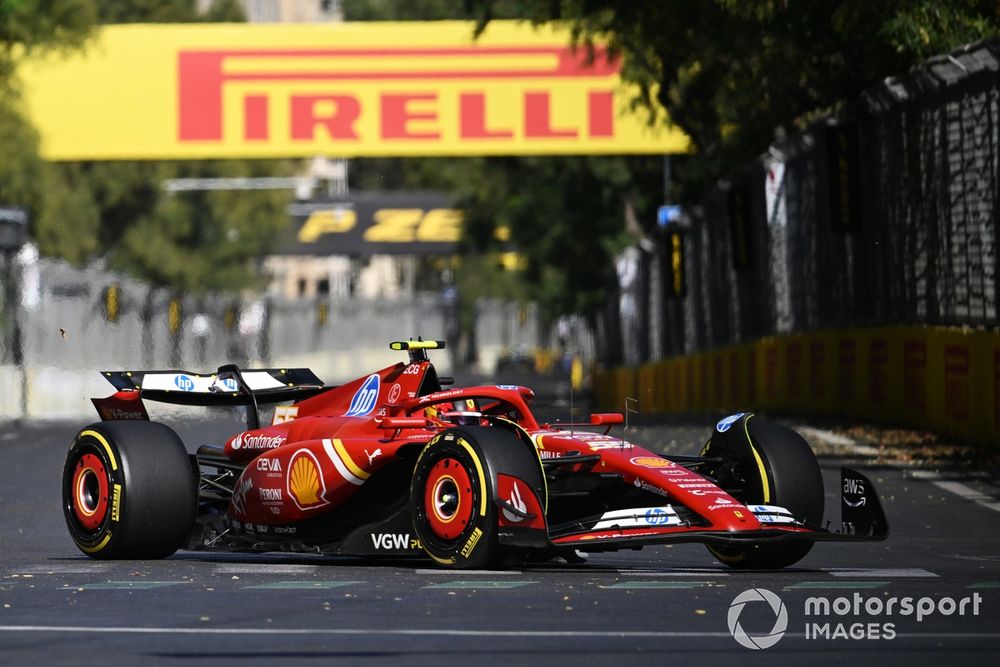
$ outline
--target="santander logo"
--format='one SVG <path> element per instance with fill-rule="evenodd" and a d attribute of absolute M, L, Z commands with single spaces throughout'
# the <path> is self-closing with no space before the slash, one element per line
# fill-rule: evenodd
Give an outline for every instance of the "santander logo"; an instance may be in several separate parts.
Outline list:
<path fill-rule="evenodd" d="M 272 449 L 277 447 L 284 443 L 286 438 L 280 435 L 253 434 L 245 432 L 238 435 L 231 441 L 230 445 L 233 450 L 249 450 Z"/>

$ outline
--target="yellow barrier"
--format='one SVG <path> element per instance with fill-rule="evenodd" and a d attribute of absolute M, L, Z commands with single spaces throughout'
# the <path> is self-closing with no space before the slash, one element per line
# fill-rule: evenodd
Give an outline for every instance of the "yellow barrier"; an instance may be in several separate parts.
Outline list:
<path fill-rule="evenodd" d="M 885 327 L 817 332 L 763 338 L 753 342 L 655 362 L 640 367 L 599 370 L 594 373 L 594 395 L 600 409 L 622 410 L 626 396 L 638 399 L 642 413 L 726 412 L 741 409 L 773 410 L 788 413 L 843 416 L 905 425 L 930 430 L 971 442 L 1000 444 L 1000 333 L 929 327 Z"/>

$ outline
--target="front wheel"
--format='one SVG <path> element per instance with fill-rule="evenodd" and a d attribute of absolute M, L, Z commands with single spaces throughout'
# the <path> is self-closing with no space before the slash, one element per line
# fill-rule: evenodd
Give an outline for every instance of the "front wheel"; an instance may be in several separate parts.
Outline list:
<path fill-rule="evenodd" d="M 194 523 L 197 509 L 198 485 L 196 474 L 182 442 L 170 428 L 157 422 L 138 422 L 112 421 L 90 425 L 77 434 L 68 453 L 63 471 L 62 488 L 64 516 L 73 542 L 87 556 L 100 559 L 155 559 L 169 556 L 184 544 Z"/>
<path fill-rule="evenodd" d="M 491 568 L 507 566 L 523 554 L 523 549 L 499 542 L 499 510 L 495 500 L 499 474 L 512 475 L 527 485 L 521 493 L 537 498 L 544 498 L 544 483 L 537 455 L 514 434 L 504 428 L 467 426 L 448 430 L 432 439 L 424 448 L 416 463 L 411 483 L 411 501 L 414 529 L 425 552 L 440 565 L 455 568 Z"/>
<path fill-rule="evenodd" d="M 816 525 L 822 521 L 824 506 L 823 482 L 818 462 L 808 443 L 795 431 L 781 425 L 765 421 L 751 414 L 746 414 L 722 420 L 703 451 L 703 455 L 723 459 L 710 472 L 720 485 L 744 504 L 758 504 L 784 507 L 798 519 Z M 721 562 L 731 567 L 743 569 L 775 569 L 789 566 L 806 557 L 814 542 L 806 539 L 792 539 L 779 543 L 732 546 L 711 544 L 707 549 Z"/>

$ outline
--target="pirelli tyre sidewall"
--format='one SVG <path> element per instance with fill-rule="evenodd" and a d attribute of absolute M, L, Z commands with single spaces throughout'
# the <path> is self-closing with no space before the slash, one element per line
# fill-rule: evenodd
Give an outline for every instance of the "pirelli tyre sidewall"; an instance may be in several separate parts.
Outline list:
<path fill-rule="evenodd" d="M 486 453 L 468 429 L 452 429 L 434 437 L 422 451 L 416 464 L 411 484 L 411 495 L 414 529 L 426 553 L 440 565 L 455 568 L 482 568 L 496 565 L 501 550 L 498 543 L 497 510 L 493 500 L 493 479 Z"/>
<path fill-rule="evenodd" d="M 817 525 L 822 521 L 824 508 L 823 480 L 817 459 L 806 441 L 793 430 L 749 413 L 743 415 L 722 432 L 716 429 L 703 451 L 703 456 L 723 458 L 723 465 L 741 471 L 737 484 L 742 490 L 733 493 L 744 504 L 765 504 L 785 507 L 798 519 Z M 792 565 L 806 556 L 813 546 L 812 540 L 785 540 L 780 543 L 743 546 L 709 545 L 708 550 L 720 561 L 732 567 L 747 569 L 774 569 Z M 724 468 L 718 471 L 724 488 L 727 473 Z"/>
<path fill-rule="evenodd" d="M 182 442 L 170 428 L 157 422 L 112 422 L 96 423 L 80 430 L 73 440 L 64 465 L 62 483 L 62 497 L 64 517 L 74 543 L 85 555 L 100 559 L 164 558 L 185 544 L 194 523 L 197 506 L 197 476 Z"/>

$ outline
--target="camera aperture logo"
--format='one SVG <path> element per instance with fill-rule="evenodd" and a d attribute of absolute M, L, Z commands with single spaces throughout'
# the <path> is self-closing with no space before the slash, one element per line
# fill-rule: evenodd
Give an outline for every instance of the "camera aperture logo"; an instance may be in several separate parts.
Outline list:
<path fill-rule="evenodd" d="M 776 644 L 786 632 L 788 624 L 788 615 L 786 607 L 779 596 L 769 590 L 761 588 L 753 588 L 740 593 L 730 605 L 727 618 L 729 630 L 735 640 L 744 647 L 755 650 L 768 648 Z M 774 622 L 771 630 L 763 634 L 751 634 L 746 632 L 740 622 L 745 610 L 747 614 L 767 614 L 774 617 Z"/>
<path fill-rule="evenodd" d="M 805 640 L 893 640 L 897 635 L 897 622 L 904 619 L 919 624 L 933 616 L 980 616 L 983 599 L 979 592 L 963 597 L 866 596 L 856 592 L 849 596 L 845 595 L 836 597 L 812 596 L 805 599 L 803 606 L 803 633 L 794 635 Z M 731 603 L 727 617 L 729 630 L 735 641 L 745 648 L 756 650 L 769 648 L 778 643 L 788 630 L 789 618 L 787 608 L 780 597 L 767 589 L 753 588 L 742 592 Z M 769 623 L 772 629 L 763 632 Z M 745 625 L 755 630 L 747 632 Z"/>

